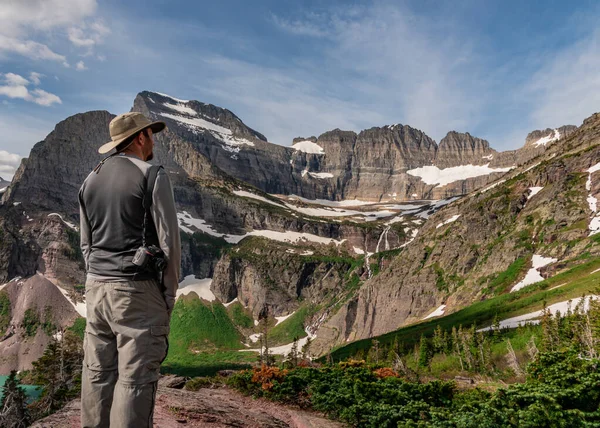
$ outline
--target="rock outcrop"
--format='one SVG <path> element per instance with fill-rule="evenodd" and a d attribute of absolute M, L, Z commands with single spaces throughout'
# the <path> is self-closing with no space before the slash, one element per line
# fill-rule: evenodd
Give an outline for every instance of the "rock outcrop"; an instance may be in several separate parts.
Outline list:
<path fill-rule="evenodd" d="M 10 303 L 10 319 L 5 331 L 0 332 L 0 373 L 8 373 L 12 370 L 31 370 L 33 362 L 40 358 L 56 331 L 63 330 L 71 326 L 79 315 L 75 310 L 72 303 L 65 297 L 59 288 L 40 274 L 37 274 L 27 279 L 16 279 L 4 285 L 0 291 L 0 298 L 5 295 Z"/>

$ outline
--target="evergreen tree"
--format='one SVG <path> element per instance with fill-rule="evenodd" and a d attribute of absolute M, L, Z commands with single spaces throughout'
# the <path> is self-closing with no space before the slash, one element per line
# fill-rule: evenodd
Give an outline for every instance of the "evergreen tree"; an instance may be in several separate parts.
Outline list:
<path fill-rule="evenodd" d="M 38 385 L 43 389 L 40 399 L 33 404 L 36 419 L 58 410 L 68 401 L 80 395 L 81 371 L 83 358 L 82 341 L 76 334 L 68 331 L 62 334 L 61 340 L 55 340 L 49 344 L 41 358 L 34 362 L 31 376 L 33 384 Z"/>
<path fill-rule="evenodd" d="M 418 366 L 424 368 L 428 368 L 430 364 L 433 355 L 431 346 L 429 342 L 426 337 L 422 334 L 420 342 L 419 351 Z"/>
<path fill-rule="evenodd" d="M 20 382 L 16 375 L 16 371 L 11 371 L 2 389 L 3 398 L 0 401 L 0 426 L 4 428 L 24 428 L 30 425 L 31 421 L 30 415 L 26 405 L 26 395 L 24 391 L 20 386 Z"/>

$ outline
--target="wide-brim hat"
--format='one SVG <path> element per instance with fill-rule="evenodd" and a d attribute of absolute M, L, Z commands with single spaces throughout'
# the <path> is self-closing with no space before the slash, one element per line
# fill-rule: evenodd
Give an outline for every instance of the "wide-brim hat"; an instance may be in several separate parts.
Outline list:
<path fill-rule="evenodd" d="M 137 112 L 131 112 L 117 116 L 110 122 L 109 127 L 111 141 L 101 146 L 98 151 L 101 155 L 109 152 L 128 138 L 145 129 L 150 128 L 154 134 L 158 133 L 165 129 L 166 125 L 164 122 L 159 121 L 153 122 L 141 113 Z"/>

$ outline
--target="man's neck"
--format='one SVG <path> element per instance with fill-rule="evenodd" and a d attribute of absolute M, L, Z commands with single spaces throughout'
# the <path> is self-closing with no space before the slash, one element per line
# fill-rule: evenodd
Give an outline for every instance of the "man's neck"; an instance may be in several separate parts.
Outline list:
<path fill-rule="evenodd" d="M 143 154 L 139 151 L 131 150 L 126 150 L 120 153 L 123 155 L 136 157 L 141 160 L 145 161 Z"/>

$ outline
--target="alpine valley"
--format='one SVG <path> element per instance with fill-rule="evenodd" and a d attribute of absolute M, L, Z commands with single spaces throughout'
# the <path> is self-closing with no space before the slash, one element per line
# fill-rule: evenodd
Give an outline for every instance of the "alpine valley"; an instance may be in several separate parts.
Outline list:
<path fill-rule="evenodd" d="M 303 345 L 311 338 L 310 352 L 316 357 L 330 354 L 342 359 L 370 346 L 371 338 L 430 324 L 438 318 L 460 323 L 465 310 L 480 307 L 474 320 L 484 328 L 497 316 L 506 321 L 558 303 L 592 289 L 589 281 L 600 273 L 600 215 L 597 204 L 600 183 L 600 114 L 588 118 L 580 125 L 533 131 L 519 150 L 498 152 L 482 139 L 452 130 L 438 144 L 422 131 L 400 124 L 369 128 L 358 133 L 338 129 L 294 139 L 288 147 L 273 144 L 226 108 L 144 91 L 133 100 L 132 110 L 166 122 L 168 130 L 156 136 L 155 162 L 164 165 L 173 183 L 183 245 L 182 279 L 173 316 L 170 353 L 164 365 L 166 371 L 195 374 L 256 360 L 262 319 L 267 319 L 271 352 L 286 355 L 296 337 Z M 85 178 L 101 159 L 96 149 L 109 139 L 108 125 L 114 115 L 105 111 L 89 111 L 65 119 L 24 158 L 10 185 L 0 180 L 0 330 L 0 374 L 29 369 L 61 331 L 83 324 L 85 313 L 83 260 L 79 246 L 78 189 Z M 492 310 L 484 304 L 500 300 L 516 302 Z"/>

